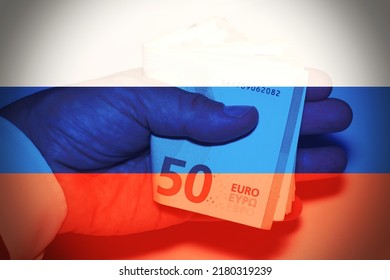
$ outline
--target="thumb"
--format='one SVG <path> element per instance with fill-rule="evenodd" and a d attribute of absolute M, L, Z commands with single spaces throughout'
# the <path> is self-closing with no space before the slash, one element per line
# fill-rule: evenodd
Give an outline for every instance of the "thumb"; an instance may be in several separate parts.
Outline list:
<path fill-rule="evenodd" d="M 165 137 L 177 137 L 190 138 L 197 141 L 211 143 L 221 143 L 233 140 L 243 136 L 253 130 L 257 125 L 259 116 L 255 107 L 251 106 L 226 106 L 222 103 L 210 99 L 200 94 L 192 93 L 187 92 L 178 88 L 149 88 L 147 94 L 142 93 L 143 99 L 143 108 L 148 113 L 144 116 L 150 129 L 154 134 Z"/>

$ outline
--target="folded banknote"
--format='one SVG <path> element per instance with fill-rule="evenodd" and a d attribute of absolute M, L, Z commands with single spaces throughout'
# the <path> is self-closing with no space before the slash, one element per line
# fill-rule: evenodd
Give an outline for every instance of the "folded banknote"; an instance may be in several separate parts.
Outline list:
<path fill-rule="evenodd" d="M 260 113 L 261 119 L 255 130 L 242 139 L 221 145 L 211 146 L 193 142 L 183 139 L 172 139 L 153 136 L 151 141 L 154 179 L 155 200 L 159 203 L 199 213 L 261 228 L 270 228 L 273 220 L 282 220 L 291 207 L 293 197 L 294 185 L 292 176 L 294 169 L 297 138 L 305 91 L 303 87 L 284 87 L 274 88 L 264 87 L 264 91 L 276 91 L 277 95 L 262 93 L 263 87 L 210 87 L 210 88 L 193 88 L 194 94 L 205 94 L 209 97 L 228 105 L 251 105 L 256 107 Z"/>

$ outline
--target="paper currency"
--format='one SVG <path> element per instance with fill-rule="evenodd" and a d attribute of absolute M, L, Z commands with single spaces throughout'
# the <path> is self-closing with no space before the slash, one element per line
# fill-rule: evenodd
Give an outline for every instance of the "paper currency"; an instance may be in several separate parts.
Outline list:
<path fill-rule="evenodd" d="M 232 30 L 224 20 L 212 20 L 148 44 L 144 47 L 144 72 L 146 76 L 170 85 L 181 86 L 184 90 L 197 94 L 201 94 L 228 105 L 251 105 L 256 107 L 260 113 L 260 121 L 255 130 L 242 139 L 222 145 L 211 146 L 194 143 L 188 140 L 170 139 L 153 136 L 151 141 L 154 193 L 154 200 L 162 204 L 264 229 L 270 229 L 273 221 L 281 221 L 291 209 L 295 188 L 293 176 L 296 150 L 305 95 L 305 82 L 307 75 L 303 69 L 283 59 L 284 55 L 281 48 L 268 45 L 253 44 L 243 40 L 240 34 Z"/>

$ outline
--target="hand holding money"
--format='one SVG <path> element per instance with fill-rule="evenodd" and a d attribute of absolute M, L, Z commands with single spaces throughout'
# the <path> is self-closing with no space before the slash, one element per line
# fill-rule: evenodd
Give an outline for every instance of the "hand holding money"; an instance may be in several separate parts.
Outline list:
<path fill-rule="evenodd" d="M 295 170 L 296 152 L 308 80 L 308 73 L 292 55 L 282 46 L 248 41 L 224 19 L 217 18 L 200 23 L 145 44 L 144 49 L 144 72 L 146 76 L 170 85 L 179 86 L 190 92 L 207 96 L 212 99 L 228 104 L 253 105 L 260 113 L 260 123 L 242 139 L 212 147 L 189 140 L 170 139 L 160 136 L 152 137 L 152 163 L 154 174 L 154 199 L 162 204 L 263 229 L 270 229 L 273 221 L 282 221 L 291 211 L 295 195 Z"/>
<path fill-rule="evenodd" d="M 232 141 L 220 142 L 215 146 L 190 139 L 173 139 L 160 136 L 152 136 L 152 165 L 154 173 L 154 199 L 162 204 L 264 229 L 270 229 L 273 221 L 281 221 L 291 212 L 295 194 L 295 173 L 296 152 L 304 100 L 303 88 L 285 87 L 241 87 L 194 88 L 194 91 L 201 90 L 198 94 L 210 95 L 217 100 L 233 104 L 250 104 L 255 106 L 260 113 L 260 122 L 250 133 L 239 139 Z M 298 154 L 298 172 L 313 172 L 306 166 L 301 166 L 301 162 L 310 163 L 312 155 L 319 161 L 326 161 L 337 169 L 330 171 L 335 172 L 347 163 L 342 150 L 333 147 L 322 149 L 301 150 Z M 350 112 L 344 103 L 334 99 L 328 99 L 322 103 L 323 108 L 340 107 L 346 110 L 339 117 L 340 125 L 347 125 L 350 121 Z M 307 102 L 306 113 L 317 106 L 321 107 L 320 98 L 308 95 L 307 100 L 317 100 L 317 102 Z M 302 132 L 307 134 L 313 124 L 304 120 Z M 324 151 L 336 154 L 335 161 L 326 159 Z M 328 125 L 324 125 L 317 133 L 325 132 Z M 331 122 L 334 116 L 329 119 L 324 115 L 324 122 Z M 270 94 L 265 93 L 269 90 Z"/>
<path fill-rule="evenodd" d="M 115 235 L 146 231 L 165 227 L 191 220 L 199 220 L 199 216 L 193 213 L 157 204 L 153 200 L 151 175 L 150 136 L 153 133 L 166 136 L 192 138 L 196 140 L 213 140 L 212 145 L 242 136 L 257 123 L 256 114 L 250 110 L 241 118 L 234 117 L 236 126 L 231 126 L 229 122 L 215 122 L 215 117 L 232 119 L 222 111 L 224 107 L 211 100 L 202 102 L 206 97 L 200 99 L 196 96 L 179 89 L 141 88 L 106 88 L 69 87 L 67 88 L 54 88 L 38 93 L 12 104 L 1 111 L 1 115 L 15 124 L 29 137 L 42 153 L 59 180 L 66 196 L 68 205 L 68 216 L 61 230 L 98 235 Z M 308 88 L 302 122 L 302 132 L 308 134 L 329 133 L 345 129 L 349 124 L 351 113 L 349 106 L 342 101 L 328 98 L 330 91 L 326 88 Z M 299 172 L 342 172 L 346 161 L 345 154 L 341 149 L 323 147 L 312 150 L 298 150 L 296 166 Z M 194 99 L 199 106 L 191 106 L 184 110 L 180 109 L 183 104 L 191 104 Z M 187 124 L 198 127 L 190 133 L 184 129 Z M 332 119 L 322 113 L 326 110 Z"/>

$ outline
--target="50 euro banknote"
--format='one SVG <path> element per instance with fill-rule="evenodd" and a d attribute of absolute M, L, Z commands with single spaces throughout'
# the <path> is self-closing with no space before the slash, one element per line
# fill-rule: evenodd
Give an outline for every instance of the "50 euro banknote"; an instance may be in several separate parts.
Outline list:
<path fill-rule="evenodd" d="M 152 154 L 152 165 L 154 173 L 154 198 L 158 203 L 268 230 L 274 220 L 278 221 L 283 220 L 285 214 L 291 210 L 291 205 L 294 198 L 294 184 L 293 175 L 296 151 L 305 94 L 305 87 L 254 87 L 238 86 L 236 87 L 208 87 L 184 88 L 196 94 L 201 94 L 228 105 L 251 105 L 256 107 L 260 115 L 260 120 L 256 128 L 248 135 L 236 141 L 220 145 L 211 146 L 193 142 L 185 139 L 172 139 L 153 136 L 151 144 Z"/>

